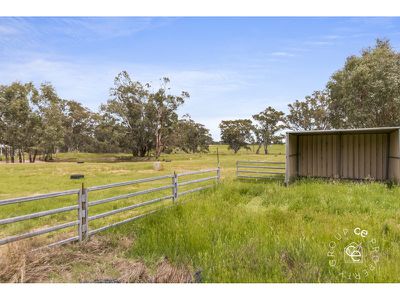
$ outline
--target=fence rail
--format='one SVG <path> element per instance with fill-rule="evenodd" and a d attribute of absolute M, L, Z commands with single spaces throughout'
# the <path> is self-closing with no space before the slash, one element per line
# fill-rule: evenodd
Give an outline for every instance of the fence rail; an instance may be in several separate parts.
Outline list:
<path fill-rule="evenodd" d="M 95 234 L 105 230 L 143 217 L 163 209 L 163 207 L 146 212 L 117 222 L 93 229 L 89 229 L 90 220 L 92 221 L 153 204 L 170 199 L 175 204 L 179 196 L 213 187 L 213 184 L 194 188 L 180 192 L 178 187 L 210 181 L 214 180 L 217 184 L 220 180 L 220 168 L 218 168 L 189 172 L 178 174 L 174 172 L 173 174 L 146 178 L 124 182 L 91 187 L 78 189 L 18 198 L 0 200 L 0 206 L 5 205 L 12 205 L 30 201 L 34 201 L 64 196 L 77 195 L 77 205 L 72 205 L 23 215 L 0 219 L 0 225 L 5 225 L 70 211 L 76 211 L 78 218 L 74 221 L 23 233 L 18 235 L 8 236 L 0 239 L 0 246 L 17 241 L 53 232 L 72 227 L 77 227 L 77 235 L 72 237 L 51 243 L 44 247 L 49 247 L 77 241 L 82 241 Z M 113 188 L 162 180 L 171 178 L 171 184 L 106 198 L 92 201 L 88 201 L 90 192 L 99 191 Z M 171 190 L 171 194 L 118 208 L 89 216 L 89 208 L 95 206 L 119 200 L 131 198 L 138 196 L 160 191 L 169 190 Z M 179 178 L 185 176 L 198 175 L 215 172 L 216 176 L 211 176 L 179 182 Z"/>
<path fill-rule="evenodd" d="M 237 178 L 254 179 L 272 179 L 279 178 L 285 175 L 285 162 L 261 161 L 236 161 L 236 174 Z M 284 171 L 278 171 L 282 169 Z"/>

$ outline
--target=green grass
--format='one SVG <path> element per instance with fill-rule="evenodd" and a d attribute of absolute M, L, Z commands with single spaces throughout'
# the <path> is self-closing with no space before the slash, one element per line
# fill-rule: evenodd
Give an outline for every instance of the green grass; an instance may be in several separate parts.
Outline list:
<path fill-rule="evenodd" d="M 180 198 L 178 204 L 155 214 L 102 233 L 116 242 L 125 236 L 130 236 L 135 240 L 126 258 L 144 260 L 148 266 L 155 266 L 164 256 L 175 265 L 182 265 L 201 274 L 203 282 L 400 282 L 400 246 L 400 187 L 389 188 L 382 183 L 360 183 L 313 180 L 298 181 L 288 188 L 282 186 L 281 182 L 248 182 L 234 180 L 236 161 L 246 159 L 284 161 L 284 145 L 272 146 L 271 154 L 267 156 L 254 154 L 254 150 L 241 150 L 236 156 L 224 146 L 218 146 L 223 180 L 222 184 L 213 190 L 193 194 Z M 101 155 L 97 154 L 58 154 L 56 159 L 72 161 L 63 162 L 28 164 L 0 164 L 0 199 L 78 188 L 82 182 L 68 179 L 71 173 L 85 173 L 85 186 L 99 185 L 192 170 L 197 170 L 216 166 L 216 146 L 211 146 L 208 154 L 194 154 L 176 153 L 162 156 L 164 170 L 160 171 L 153 170 L 153 161 L 119 162 L 120 154 Z M 356 226 L 368 230 L 368 241 L 374 238 L 379 249 L 379 261 L 367 277 L 363 272 L 368 263 L 358 265 L 343 263 L 343 248 L 351 241 L 359 242 L 362 238 L 351 233 Z M 0 207 L 0 219 L 68 205 L 76 204 L 76 197 L 62 197 L 49 200 L 44 200 Z M 76 219 L 76 212 L 70 212 L 4 226 L 0 230 L 0 237 Z M 153 187 L 156 182 L 90 193 L 90 201 Z M 90 215 L 136 203 L 162 195 L 162 192 L 115 202 L 91 208 Z M 329 243 L 335 240 L 335 235 L 347 228 L 351 234 L 336 242 L 335 257 L 337 261 L 337 268 L 329 267 Z M 91 229 L 147 211 L 143 209 L 99 220 L 90 224 Z M 361 273 L 361 278 L 344 278 L 339 272 L 347 274 Z M 58 234 L 48 235 L 45 239 L 54 240 Z M 84 160 L 84 164 L 76 164 L 73 159 Z M 74 232 L 66 229 L 65 234 L 71 236 Z M 163 180 L 160 185 L 168 184 L 170 180 Z M 161 205 L 171 205 L 169 201 Z M 185 179 L 198 178 L 194 176 Z"/>
<path fill-rule="evenodd" d="M 400 212 L 400 188 L 388 189 L 384 184 L 330 183 L 322 181 L 301 181 L 287 188 L 276 182 L 262 183 L 248 183 L 228 180 L 214 191 L 193 195 L 190 200 L 173 208 L 130 224 L 113 229 L 107 234 L 117 239 L 121 236 L 130 235 L 136 239 L 128 255 L 132 258 L 143 259 L 149 264 L 156 264 L 162 257 L 166 257 L 176 265 L 191 266 L 193 272 L 200 271 L 204 282 L 400 282 L 400 246 Z M 359 265 L 343 263 L 343 249 L 350 241 L 358 241 L 362 238 L 350 233 L 357 227 L 368 230 L 369 243 L 374 237 L 379 248 L 379 260 L 375 269 L 366 276 L 362 273 L 371 260 Z M 335 239 L 335 235 L 345 229 L 349 230 L 349 237 L 337 243 L 337 268 L 329 267 L 329 242 Z M 341 272 L 348 274 L 361 273 L 361 278 L 344 278 Z"/>
<path fill-rule="evenodd" d="M 48 163 L 38 162 L 34 164 L 10 164 L 0 163 L 0 200 L 11 198 L 80 188 L 82 183 L 87 187 L 162 175 L 171 174 L 175 171 L 179 173 L 186 171 L 217 167 L 217 146 L 210 146 L 210 152 L 198 154 L 177 153 L 171 154 L 163 154 L 161 158 L 163 170 L 159 171 L 152 170 L 154 161 L 119 162 L 120 154 L 66 153 L 57 153 L 56 160 L 68 160 L 72 162 L 54 162 Z M 12 205 L 2 206 L 0 210 L 0 218 L 6 218 L 76 204 L 77 196 L 66 196 Z M 6 225 L 0 227 L 0 238 L 12 234 L 18 234 L 34 228 L 39 228 L 75 220 L 77 212 L 73 211 Z M 250 150 L 241 150 L 236 155 L 223 144 L 218 147 L 223 178 L 230 178 L 234 176 L 236 159 L 266 159 L 265 155 L 258 155 L 253 152 L 255 146 Z M 145 183 L 89 193 L 89 201 L 101 199 L 121 194 L 134 192 L 148 188 L 170 184 L 171 180 L 167 179 L 161 181 Z M 131 198 L 97 206 L 90 208 L 90 215 L 93 215 L 166 195 L 170 191 L 166 191 L 149 194 L 145 196 Z M 171 203 L 168 199 L 166 202 L 144 208 L 98 220 L 91 223 L 91 228 L 97 228 L 113 221 L 117 221 Z M 86 175 L 84 180 L 71 180 L 69 175 L 78 173 Z M 284 145 L 277 145 L 270 148 L 271 153 L 278 153 L 284 150 Z M 284 160 L 284 155 L 273 154 L 266 156 L 271 160 Z M 181 191 L 208 184 L 206 182 L 185 187 Z M 70 237 L 73 233 L 74 228 L 64 230 Z M 85 164 L 78 164 L 73 160 L 84 160 Z M 200 176 L 189 176 L 185 180 L 198 178 Z M 52 240 L 56 237 L 50 233 L 47 237 Z"/>

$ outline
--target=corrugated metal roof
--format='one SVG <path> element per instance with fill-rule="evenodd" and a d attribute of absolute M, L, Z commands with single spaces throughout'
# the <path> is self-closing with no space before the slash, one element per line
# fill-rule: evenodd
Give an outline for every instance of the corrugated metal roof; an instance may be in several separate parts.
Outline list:
<path fill-rule="evenodd" d="M 320 130 L 298 131 L 287 131 L 288 134 L 298 135 L 302 135 L 323 134 L 336 134 L 341 133 L 345 134 L 360 133 L 389 133 L 400 129 L 400 125 L 399 127 L 387 127 L 367 128 L 345 129 Z"/>

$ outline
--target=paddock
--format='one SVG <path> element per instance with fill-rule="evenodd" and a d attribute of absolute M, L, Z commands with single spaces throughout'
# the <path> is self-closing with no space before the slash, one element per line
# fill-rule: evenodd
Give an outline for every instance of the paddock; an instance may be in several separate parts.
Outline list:
<path fill-rule="evenodd" d="M 311 177 L 334 178 L 360 180 L 367 179 L 381 181 L 391 181 L 395 183 L 400 183 L 400 127 L 386 127 L 382 128 L 371 128 L 303 131 L 291 131 L 286 133 L 286 168 L 285 181 L 288 183 L 300 177 Z"/>

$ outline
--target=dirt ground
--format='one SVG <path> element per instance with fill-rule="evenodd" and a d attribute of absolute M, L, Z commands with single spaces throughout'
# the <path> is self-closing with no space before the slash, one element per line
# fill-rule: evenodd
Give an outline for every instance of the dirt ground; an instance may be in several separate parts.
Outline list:
<path fill-rule="evenodd" d="M 195 282 L 197 277 L 189 268 L 173 266 L 165 257 L 161 258 L 156 266 L 148 266 L 141 261 L 124 258 L 124 254 L 131 246 L 133 241 L 129 239 L 119 240 L 118 245 L 104 236 L 98 236 L 83 244 L 74 244 L 34 251 L 31 250 L 32 245 L 28 243 L 21 243 L 10 246 L 0 254 L 0 282 L 15 283 L 77 282 L 94 283 L 186 283 Z"/>

